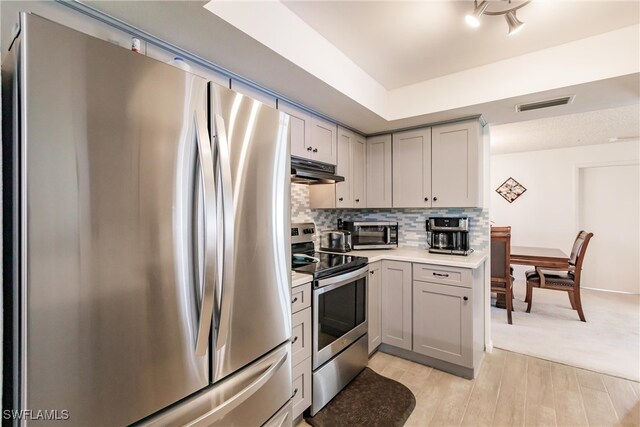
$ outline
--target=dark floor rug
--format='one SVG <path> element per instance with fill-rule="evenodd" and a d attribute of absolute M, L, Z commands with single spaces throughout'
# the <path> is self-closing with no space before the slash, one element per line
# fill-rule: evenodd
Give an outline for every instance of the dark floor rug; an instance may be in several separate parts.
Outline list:
<path fill-rule="evenodd" d="M 416 401 L 412 392 L 406 387 L 398 382 L 380 375 L 369 368 L 366 368 L 326 406 L 313 417 L 306 417 L 304 421 L 316 427 L 367 426 L 367 427 L 376 426 L 382 427 L 403 426 L 416 405 Z"/>

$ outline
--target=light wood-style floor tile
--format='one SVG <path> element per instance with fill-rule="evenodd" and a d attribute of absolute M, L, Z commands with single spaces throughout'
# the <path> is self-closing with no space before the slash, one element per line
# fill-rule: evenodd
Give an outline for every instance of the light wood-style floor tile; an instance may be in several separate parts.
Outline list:
<path fill-rule="evenodd" d="M 638 404 L 638 400 L 632 387 L 626 380 L 608 376 L 603 376 L 603 380 L 617 416 L 619 425 L 632 426 L 640 426 L 640 407 Z"/>
<path fill-rule="evenodd" d="M 422 365 L 380 352 L 373 355 L 369 361 L 369 367 L 382 375 L 399 381 L 412 391 L 416 399 L 416 407 L 406 422 L 405 426 L 555 426 L 579 427 L 590 426 L 640 426 L 640 383 L 601 374 L 502 350 L 497 349 L 492 353 L 486 353 L 476 380 L 468 380 Z M 303 420 L 295 427 L 307 427 Z"/>
<path fill-rule="evenodd" d="M 498 350 L 490 354 L 487 353 L 477 378 L 476 378 L 472 393 L 462 423 L 463 426 L 491 426 L 492 424 L 505 364 L 506 354 L 504 351 Z"/>
<path fill-rule="evenodd" d="M 574 368 L 569 366 L 553 363 L 551 365 L 551 371 L 554 393 L 554 399 L 557 425 L 569 427 L 580 427 L 589 425 L 583 403 L 580 388 Z"/>
<path fill-rule="evenodd" d="M 527 356 L 509 352 L 507 352 L 501 385 L 492 424 L 495 426 L 523 426 L 525 417 L 524 415 L 525 411 L 527 375 Z"/>

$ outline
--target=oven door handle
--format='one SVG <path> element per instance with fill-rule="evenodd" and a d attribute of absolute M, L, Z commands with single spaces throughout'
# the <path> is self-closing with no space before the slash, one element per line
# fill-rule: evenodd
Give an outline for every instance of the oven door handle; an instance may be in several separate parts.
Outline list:
<path fill-rule="evenodd" d="M 357 270 L 343 274 L 338 275 L 333 277 L 318 280 L 316 292 L 319 293 L 323 293 L 348 284 L 358 279 L 362 278 L 366 278 L 369 270 L 369 265 L 365 265 L 365 266 Z"/>
<path fill-rule="evenodd" d="M 386 244 L 390 244 L 391 242 L 391 231 L 390 226 L 386 226 L 385 229 L 385 233 L 386 237 L 385 242 L 386 240 Z"/>

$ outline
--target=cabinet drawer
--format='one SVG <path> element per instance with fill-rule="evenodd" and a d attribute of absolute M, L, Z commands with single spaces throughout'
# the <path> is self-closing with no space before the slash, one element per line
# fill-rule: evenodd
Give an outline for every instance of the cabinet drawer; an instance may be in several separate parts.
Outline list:
<path fill-rule="evenodd" d="M 311 379 L 311 359 L 309 358 L 292 367 L 292 391 L 293 395 L 292 399 L 293 411 L 293 420 L 301 414 L 312 404 Z"/>
<path fill-rule="evenodd" d="M 305 308 L 310 307 L 312 294 L 311 287 L 311 283 L 307 283 L 307 284 L 296 287 L 292 289 L 291 299 L 292 307 L 292 313 L 295 313 Z"/>
<path fill-rule="evenodd" d="M 443 266 L 428 264 L 419 264 L 413 263 L 413 280 L 418 280 L 457 286 L 468 287 L 472 286 L 472 269 L 453 267 Z"/>
<path fill-rule="evenodd" d="M 309 307 L 292 315 L 292 335 L 291 339 L 292 343 L 292 364 L 294 365 L 311 356 L 311 308 Z"/>

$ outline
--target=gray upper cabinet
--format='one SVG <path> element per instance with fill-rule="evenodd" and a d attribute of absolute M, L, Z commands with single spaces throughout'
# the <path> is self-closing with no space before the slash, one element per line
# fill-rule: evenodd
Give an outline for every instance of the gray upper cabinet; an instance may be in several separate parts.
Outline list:
<path fill-rule="evenodd" d="M 363 136 L 342 127 L 338 127 L 337 136 L 337 174 L 344 177 L 345 181 L 334 184 L 314 185 L 310 187 L 310 208 L 366 208 L 366 140 Z"/>
<path fill-rule="evenodd" d="M 369 264 L 368 298 L 367 322 L 368 320 L 368 350 L 370 355 L 381 343 L 381 327 L 382 329 L 381 314 L 381 262 L 380 261 Z"/>
<path fill-rule="evenodd" d="M 415 130 L 393 133 L 393 207 L 408 208 L 415 207 L 420 208 L 431 207 L 431 128 L 424 128 Z"/>
<path fill-rule="evenodd" d="M 482 176 L 481 128 L 478 120 L 432 127 L 432 207 L 476 207 L 482 205 L 482 190 L 481 186 Z"/>
<path fill-rule="evenodd" d="M 311 149 L 312 156 L 311 158 L 318 161 L 335 165 L 337 160 L 337 126 L 336 124 L 316 116 L 312 116 L 311 127 Z"/>
<path fill-rule="evenodd" d="M 275 97 L 264 92 L 255 87 L 246 84 L 232 78 L 230 83 L 231 89 L 239 93 L 247 96 L 261 102 L 266 105 L 272 108 L 276 108 L 276 97 Z"/>
<path fill-rule="evenodd" d="M 311 115 L 308 113 L 285 102 L 278 100 L 278 109 L 290 115 L 290 143 L 291 155 L 294 156 L 306 158 L 312 158 L 311 135 Z"/>
<path fill-rule="evenodd" d="M 335 165 L 337 161 L 337 125 L 331 122 L 311 114 L 303 110 L 278 99 L 278 108 L 291 116 L 290 127 L 291 155 Z"/>
<path fill-rule="evenodd" d="M 382 343 L 408 350 L 412 350 L 412 263 L 404 262 L 383 260 L 381 265 L 382 279 L 380 300 L 381 304 L 381 313 Z"/>
<path fill-rule="evenodd" d="M 392 143 L 391 134 L 376 136 L 367 138 L 366 143 L 366 204 L 368 208 L 388 208 L 392 207 Z"/>

